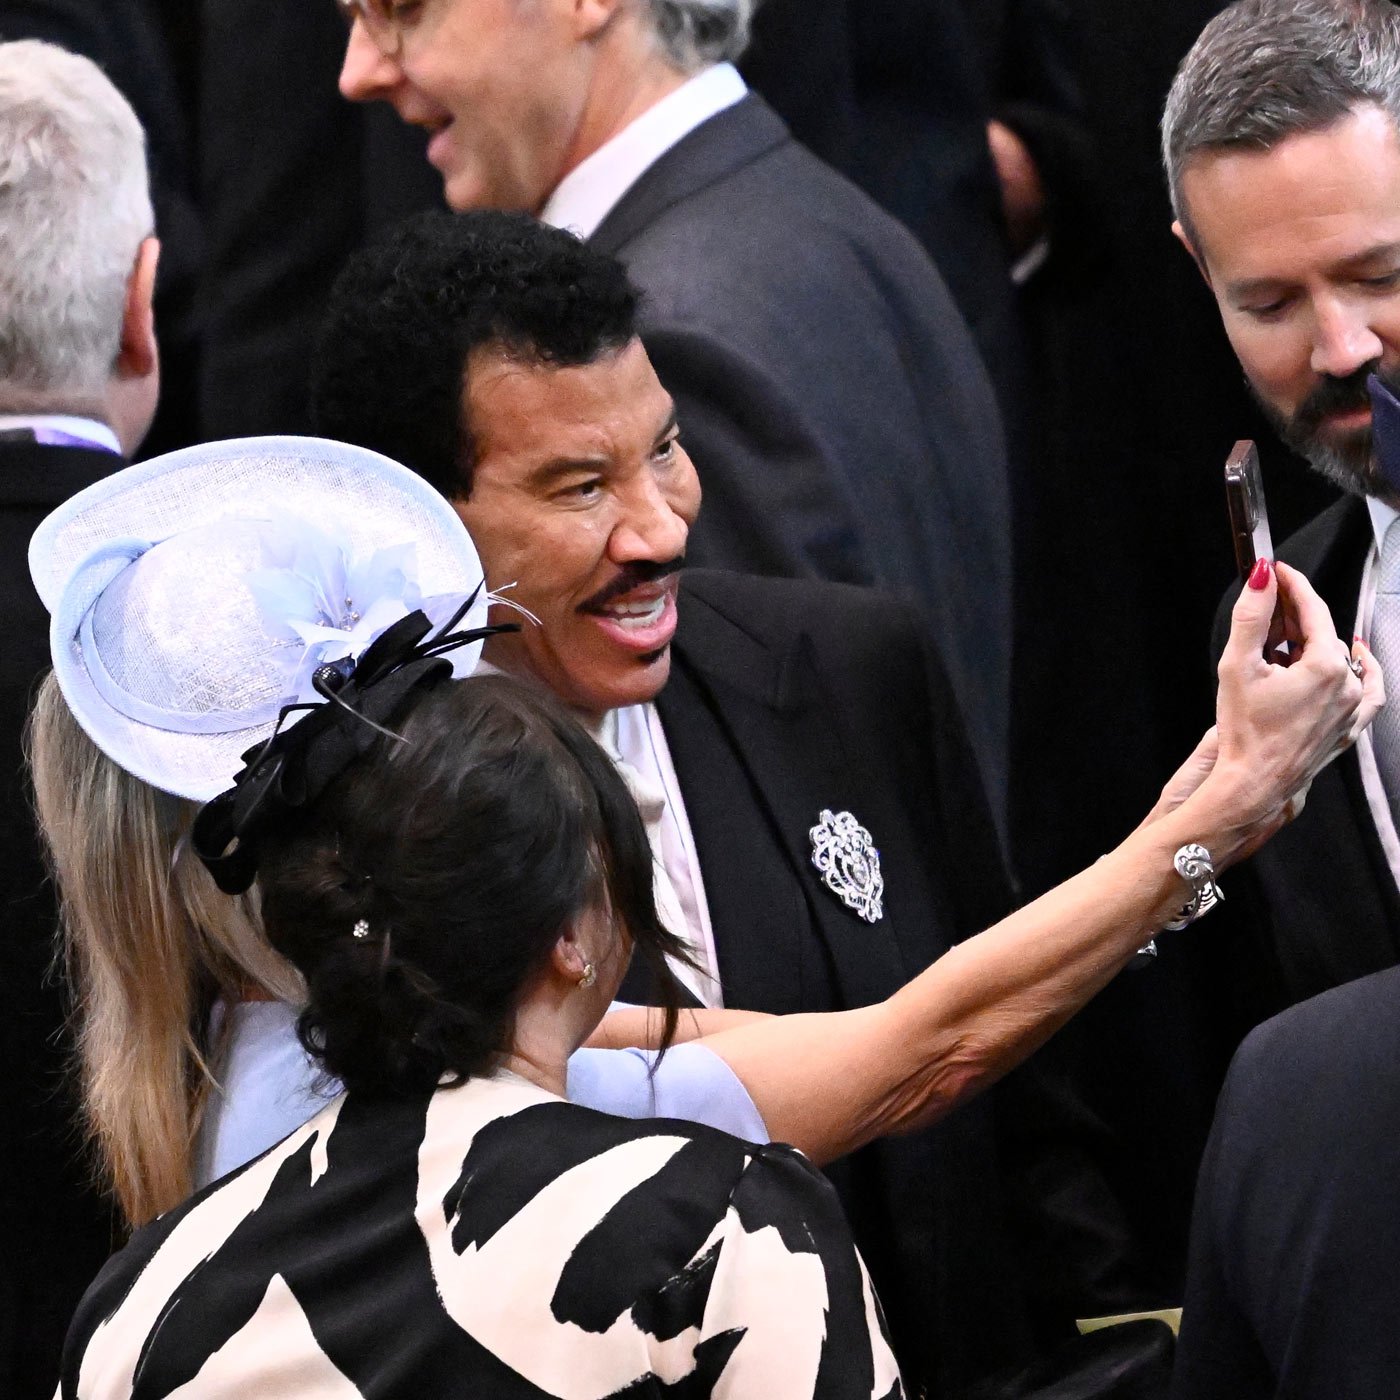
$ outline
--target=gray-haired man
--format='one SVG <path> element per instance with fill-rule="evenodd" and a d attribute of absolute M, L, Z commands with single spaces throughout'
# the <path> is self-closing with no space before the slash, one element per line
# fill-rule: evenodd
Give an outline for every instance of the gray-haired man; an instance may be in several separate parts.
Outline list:
<path fill-rule="evenodd" d="M 403 120 L 432 132 L 428 151 L 452 207 L 521 210 L 574 230 L 623 260 L 647 299 L 642 332 L 651 360 L 676 404 L 687 447 L 700 472 L 708 505 L 690 551 L 696 563 L 753 572 L 883 584 L 919 599 L 944 650 L 996 806 L 1004 795 L 1010 651 L 1010 504 L 1001 427 L 991 386 L 971 336 L 937 272 L 909 233 L 802 147 L 730 66 L 746 45 L 753 0 L 428 0 L 405 6 L 383 0 L 338 0 L 352 25 L 340 87 L 349 98 L 388 101 Z"/>
<path fill-rule="evenodd" d="M 47 618 L 27 576 L 26 543 L 40 519 L 70 495 L 118 467 L 144 436 L 157 402 L 158 364 L 151 306 L 157 256 L 143 133 L 128 104 L 94 64 L 45 43 L 0 43 L 0 591 L 6 627 L 0 670 L 0 889 L 4 920 L 0 957 L 0 1060 L 9 1067 L 0 1112 L 0 1367 L 0 1393 L 17 1398 L 51 1394 L 67 1317 L 111 1244 L 110 1229 L 90 1198 L 82 1198 L 71 1105 L 57 1091 L 64 1060 L 53 1042 L 62 1017 L 57 991 L 43 982 L 53 956 L 54 911 L 35 841 L 30 803 L 23 783 L 20 737 L 35 679 L 48 666 Z"/>
<path fill-rule="evenodd" d="M 1400 731 L 1392 714 L 1315 784 L 1301 820 L 1252 863 L 1255 887 L 1232 890 L 1258 913 L 1241 963 L 1220 979 L 1267 1012 L 1313 997 L 1259 1028 L 1244 1042 L 1226 1082 L 1199 1186 L 1175 1396 L 1365 1400 L 1395 1393 L 1400 1375 L 1400 1215 L 1395 1188 L 1400 1122 L 1400 851 L 1395 815 L 1400 792 Z M 1164 150 L 1179 234 L 1210 286 L 1248 380 L 1284 438 L 1347 494 L 1278 550 L 1311 577 L 1341 629 L 1370 639 L 1394 696 L 1400 690 L 1400 487 L 1385 477 L 1373 447 L 1368 375 L 1400 388 L 1400 10 L 1385 0 L 1239 0 L 1208 25 L 1177 75 L 1164 119 Z"/>

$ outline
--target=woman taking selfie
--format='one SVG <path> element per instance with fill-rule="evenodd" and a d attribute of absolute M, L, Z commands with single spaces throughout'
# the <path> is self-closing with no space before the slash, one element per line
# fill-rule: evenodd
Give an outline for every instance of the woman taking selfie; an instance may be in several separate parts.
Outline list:
<path fill-rule="evenodd" d="M 271 988 L 252 903 L 242 904 L 243 943 L 232 951 L 204 923 L 204 947 L 177 949 L 179 919 L 146 927 L 172 866 L 187 924 L 220 906 L 183 836 L 189 809 L 163 795 L 207 796 L 240 779 L 205 815 L 194 841 L 230 890 L 258 879 L 268 937 L 306 979 L 305 1040 L 350 1092 L 256 1163 L 141 1235 L 100 1280 L 76 1324 L 65 1381 L 74 1394 L 122 1394 L 157 1317 L 161 1355 L 172 1369 L 293 1364 L 272 1348 L 233 1343 L 254 1322 L 290 1339 L 293 1358 L 325 1335 L 319 1318 L 373 1316 L 375 1337 L 388 1326 L 406 1374 L 455 1327 L 513 1369 L 558 1365 L 588 1388 L 677 1366 L 719 1364 L 713 1338 L 747 1327 L 732 1365 L 765 1355 L 763 1310 L 736 1324 L 748 1284 L 720 1278 L 715 1258 L 752 1259 L 748 1186 L 773 1205 L 783 1252 L 766 1260 L 796 1301 L 829 1296 L 831 1337 L 859 1374 L 850 1393 L 886 1394 L 894 1383 L 852 1251 L 816 1181 L 796 1157 L 693 1128 L 619 1123 L 561 1103 L 567 1057 L 595 1030 L 632 942 L 647 957 L 674 951 L 650 904 L 650 849 L 614 769 L 565 716 L 503 681 L 448 685 L 449 661 L 424 651 L 431 627 L 365 651 L 375 636 L 423 608 L 442 618 L 480 583 L 474 556 L 454 514 L 414 478 L 367 452 L 287 441 L 215 445 L 122 472 L 62 508 L 35 537 L 34 575 L 54 611 L 54 664 L 64 703 L 111 762 L 84 799 L 60 801 L 61 708 L 51 693 L 35 724 L 35 776 L 65 895 L 87 1024 L 155 1026 L 171 1055 L 151 1073 L 185 1098 L 204 1071 L 211 1000 Z M 1379 704 L 1379 678 L 1363 649 L 1354 676 L 1324 608 L 1300 577 L 1283 574 L 1304 655 L 1286 671 L 1260 659 L 1278 583 L 1270 570 L 1242 600 L 1222 674 L 1219 737 L 1208 736 L 1140 829 L 1092 869 L 950 953 L 880 1008 L 746 1023 L 704 1042 L 711 1061 L 744 1083 L 773 1135 L 795 1138 L 821 1158 L 943 1112 L 1027 1055 L 1153 935 L 1209 889 L 1198 871 L 1173 868 L 1173 854 L 1195 842 L 1223 869 L 1275 830 L 1315 771 L 1355 737 Z M 606 1225 L 617 1200 L 591 1198 L 583 1222 L 546 1209 L 551 1183 L 624 1146 L 651 1165 L 626 1178 L 663 1223 L 683 1199 L 714 1207 L 659 1235 Z M 576 1327 L 618 1343 L 571 1352 L 575 1334 L 522 1327 L 523 1355 L 492 1329 L 551 1298 L 591 1296 L 599 1269 L 618 1285 Z M 160 965 L 161 939 L 184 978 L 182 1025 L 129 970 Z M 294 1269 L 325 1200 L 337 1203 L 321 1272 Z M 348 1325 L 335 1373 L 369 1364 L 370 1330 Z M 111 1083 L 100 1114 L 120 1138 L 119 1114 L 143 1104 Z M 668 1142 L 705 1177 L 671 1192 Z M 829 1244 L 791 1255 L 783 1219 Z M 777 1393 L 809 1393 L 832 1348 Z M 663 1237 L 670 1252 L 634 1261 L 636 1241 Z M 74 814 L 105 807 L 115 819 L 95 825 Z M 384 557 L 413 539 L 417 559 Z M 90 1098 L 101 1069 L 88 1047 Z M 106 870 L 109 897 L 84 874 Z M 685 1315 L 656 1322 L 663 1300 Z M 288 700 L 312 707 L 278 719 Z"/>

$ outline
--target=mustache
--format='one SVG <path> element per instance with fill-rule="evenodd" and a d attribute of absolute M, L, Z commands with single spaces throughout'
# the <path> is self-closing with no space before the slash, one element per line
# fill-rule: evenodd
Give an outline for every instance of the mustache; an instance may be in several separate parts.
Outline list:
<path fill-rule="evenodd" d="M 1305 432 L 1317 428 L 1332 414 L 1370 407 L 1370 400 L 1366 385 L 1370 374 L 1380 372 L 1380 361 L 1376 360 L 1343 377 L 1325 376 L 1306 398 L 1293 415 L 1294 427 Z"/>
<path fill-rule="evenodd" d="M 580 611 L 590 611 L 595 610 L 641 586 L 658 581 L 680 570 L 684 563 L 683 555 L 664 562 L 637 561 L 624 566 L 617 575 L 580 605 Z"/>

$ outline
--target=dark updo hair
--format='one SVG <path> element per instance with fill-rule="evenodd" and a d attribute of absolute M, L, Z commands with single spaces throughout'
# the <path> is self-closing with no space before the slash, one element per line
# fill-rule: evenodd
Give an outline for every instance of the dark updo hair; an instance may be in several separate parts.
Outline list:
<path fill-rule="evenodd" d="M 657 977 L 670 1041 L 678 998 L 664 958 L 688 959 L 683 943 L 660 922 L 653 897 L 651 848 L 636 805 L 610 759 L 555 698 L 505 677 L 485 676 L 417 691 L 392 726 L 402 739 L 382 738 L 332 783 L 311 809 L 295 812 L 265 844 L 259 880 L 268 939 L 305 975 L 309 999 L 298 1028 L 306 1048 L 353 1092 L 404 1095 L 478 1075 L 504 1050 L 518 998 L 570 919 L 591 908 L 606 908 Z M 361 920 L 369 933 L 353 936 Z"/>

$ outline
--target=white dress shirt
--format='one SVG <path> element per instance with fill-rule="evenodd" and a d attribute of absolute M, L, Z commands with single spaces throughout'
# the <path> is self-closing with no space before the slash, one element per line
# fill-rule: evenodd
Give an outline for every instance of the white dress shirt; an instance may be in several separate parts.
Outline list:
<path fill-rule="evenodd" d="M 584 239 L 590 238 L 626 192 L 647 169 L 703 122 L 740 101 L 749 90 L 734 66 L 722 62 L 703 71 L 660 100 L 572 170 L 558 185 L 540 215 L 542 222 L 571 230 Z"/>
<path fill-rule="evenodd" d="M 1400 888 L 1400 839 L 1378 767 L 1371 733 L 1369 729 L 1357 740 L 1356 750 L 1365 796 L 1392 876 Z M 1367 497 L 1367 505 L 1373 528 L 1373 546 L 1369 552 L 1363 573 L 1354 632 L 1369 640 L 1378 580 L 1380 550 L 1389 527 L 1400 515 L 1393 507 L 1373 497 Z M 1400 701 L 1400 676 L 1385 676 L 1387 691 Z"/>
<path fill-rule="evenodd" d="M 706 1006 L 721 1007 L 723 1000 L 714 937 L 697 853 L 674 766 L 655 705 L 648 703 L 621 708 L 604 719 L 622 763 L 634 770 L 645 786 L 656 791 L 665 799 L 658 822 L 647 827 L 656 860 L 665 871 L 678 902 L 685 928 L 670 930 L 687 940 L 702 972 L 698 978 L 687 969 L 677 969 L 678 975 Z"/>
<path fill-rule="evenodd" d="M 697 852 L 668 745 L 654 702 L 610 710 L 598 719 L 575 710 L 575 716 L 615 762 L 641 810 L 659 873 L 656 882 L 658 911 L 669 930 L 689 943 L 698 971 L 673 963 L 674 974 L 706 1007 L 724 1006 L 714 937 Z M 474 675 L 508 674 L 484 659 L 478 661 Z M 675 918 L 667 917 L 672 895 L 677 906 Z"/>
<path fill-rule="evenodd" d="M 41 430 L 45 429 L 64 434 L 96 449 L 122 455 L 122 450 L 117 436 L 109 425 L 91 418 L 57 414 L 0 414 L 0 431 L 20 429 Z"/>

